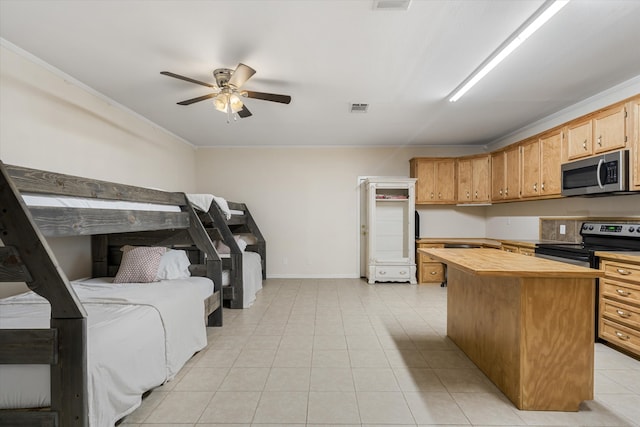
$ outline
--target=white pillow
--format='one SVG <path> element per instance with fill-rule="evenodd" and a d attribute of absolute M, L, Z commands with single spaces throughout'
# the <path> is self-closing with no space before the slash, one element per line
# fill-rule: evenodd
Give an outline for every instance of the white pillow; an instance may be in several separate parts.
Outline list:
<path fill-rule="evenodd" d="M 243 252 L 244 252 L 247 246 L 247 241 L 242 238 L 242 236 L 238 235 L 234 235 L 234 237 L 238 246 L 242 253 Z"/>
<path fill-rule="evenodd" d="M 166 247 L 135 247 L 127 245 L 122 248 L 123 254 L 120 266 L 114 279 L 113 283 L 148 283 L 156 281 L 156 276 L 161 259 L 166 251 Z"/>
<path fill-rule="evenodd" d="M 161 258 L 156 277 L 156 280 L 165 280 L 180 279 L 190 277 L 190 272 L 189 270 L 190 262 L 186 253 L 184 250 L 176 250 L 168 249 L 166 253 Z"/>

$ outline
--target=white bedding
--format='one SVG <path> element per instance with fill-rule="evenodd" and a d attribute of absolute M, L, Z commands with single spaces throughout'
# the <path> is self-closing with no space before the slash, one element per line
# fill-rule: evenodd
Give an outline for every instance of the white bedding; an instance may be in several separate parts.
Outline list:
<path fill-rule="evenodd" d="M 181 212 L 180 206 L 146 203 L 110 200 L 59 196 L 28 194 L 23 194 L 22 197 L 27 206 L 62 207 L 80 208 L 103 209 L 129 210 L 150 211 Z"/>
<path fill-rule="evenodd" d="M 203 299 L 213 293 L 213 283 L 207 278 L 192 277 L 182 280 L 161 281 L 149 284 L 109 284 L 110 279 L 93 279 L 82 282 L 71 282 L 88 313 L 87 321 L 88 327 L 89 412 L 91 427 L 112 427 L 116 421 L 140 405 L 142 393 L 172 378 L 192 355 L 206 346 L 206 336 Z M 50 401 L 49 365 L 0 365 L 0 408 L 33 407 L 48 406 Z M 48 328 L 50 317 L 50 307 L 46 300 L 31 292 L 0 300 L 0 328 Z"/>

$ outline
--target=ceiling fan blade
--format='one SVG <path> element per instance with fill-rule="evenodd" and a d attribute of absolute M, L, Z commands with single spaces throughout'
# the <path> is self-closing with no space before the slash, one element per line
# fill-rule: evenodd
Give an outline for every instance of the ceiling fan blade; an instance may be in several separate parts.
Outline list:
<path fill-rule="evenodd" d="M 200 81 L 187 77 L 166 71 L 161 71 L 160 74 L 179 79 L 185 81 L 201 85 L 212 88 L 217 88 L 214 85 Z"/>
<path fill-rule="evenodd" d="M 176 104 L 183 105 L 188 105 L 208 99 L 212 98 L 218 95 L 217 93 L 213 93 L 194 98 L 179 102 Z"/>
<path fill-rule="evenodd" d="M 291 102 L 291 96 L 259 92 L 247 91 L 243 91 L 242 94 L 250 98 L 259 99 L 263 100 L 288 104 Z"/>
<path fill-rule="evenodd" d="M 253 69 L 245 64 L 239 63 L 236 69 L 229 80 L 228 84 L 236 89 L 239 88 L 257 72 Z"/>
<path fill-rule="evenodd" d="M 237 113 L 240 118 L 244 118 L 252 116 L 252 113 L 248 110 L 246 106 L 243 105 L 242 109 L 240 109 Z"/>

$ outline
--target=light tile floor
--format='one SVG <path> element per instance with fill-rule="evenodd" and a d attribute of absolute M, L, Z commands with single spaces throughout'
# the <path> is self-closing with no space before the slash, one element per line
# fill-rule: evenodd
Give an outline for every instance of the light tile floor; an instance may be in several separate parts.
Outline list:
<path fill-rule="evenodd" d="M 150 393 L 139 408 L 123 420 L 122 427 L 147 426 L 163 427 L 264 426 L 430 426 L 434 425 L 463 426 L 640 426 L 640 362 L 600 344 L 595 345 L 595 400 L 584 402 L 577 413 L 520 411 L 492 384 L 446 336 L 446 289 L 435 285 L 380 284 L 370 285 L 360 279 L 320 279 L 288 280 L 268 279 L 252 308 L 242 310 L 224 310 L 224 328 L 208 328 L 209 346 L 191 359 L 174 380 Z"/>

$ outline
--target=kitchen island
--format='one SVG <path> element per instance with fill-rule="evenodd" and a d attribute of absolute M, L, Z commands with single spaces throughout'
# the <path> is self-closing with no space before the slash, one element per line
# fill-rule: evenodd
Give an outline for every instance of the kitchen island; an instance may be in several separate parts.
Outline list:
<path fill-rule="evenodd" d="M 594 364 L 594 334 L 595 278 L 602 275 L 600 271 L 558 262 L 490 249 L 418 249 L 448 266 L 447 335 L 520 410 L 577 411 L 582 401 L 593 399 Z"/>

